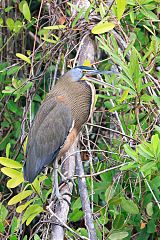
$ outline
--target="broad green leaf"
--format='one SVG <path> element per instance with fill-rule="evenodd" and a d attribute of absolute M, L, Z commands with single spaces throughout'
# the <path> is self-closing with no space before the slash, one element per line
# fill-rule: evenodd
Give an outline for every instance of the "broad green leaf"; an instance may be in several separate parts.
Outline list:
<path fill-rule="evenodd" d="M 120 232 L 116 232 L 111 234 L 108 239 L 111 240 L 120 240 L 125 238 L 129 235 L 128 232 L 122 231 Z"/>
<path fill-rule="evenodd" d="M 124 147 L 125 152 L 133 159 L 136 161 L 137 161 L 138 157 L 137 153 L 133 150 L 132 149 L 129 145 L 125 144 Z"/>
<path fill-rule="evenodd" d="M 34 240 L 41 240 L 41 239 L 36 233 L 34 236 Z"/>
<path fill-rule="evenodd" d="M 160 141 L 158 135 L 159 134 L 154 134 L 156 135 L 153 135 L 151 139 L 151 143 L 153 148 L 154 154 L 156 155 L 158 149 L 158 145 L 160 148 L 159 144 L 160 146 Z"/>
<path fill-rule="evenodd" d="M 115 24 L 111 22 L 103 22 L 105 23 L 101 22 L 99 23 L 92 28 L 92 33 L 95 34 L 101 34 L 107 32 L 111 30 L 115 27 Z"/>
<path fill-rule="evenodd" d="M 7 70 L 7 76 L 14 75 L 12 74 L 18 73 L 18 72 L 20 68 L 20 66 L 18 65 L 16 66 L 14 66 Z"/>
<path fill-rule="evenodd" d="M 14 92 L 16 90 L 14 88 L 10 86 L 6 86 L 4 91 L 3 89 L 2 92 L 3 93 L 5 93 L 10 94 Z"/>
<path fill-rule="evenodd" d="M 20 20 L 16 20 L 15 24 L 14 22 L 14 27 L 13 31 L 16 33 L 18 33 L 21 29 L 23 26 L 22 22 Z"/>
<path fill-rule="evenodd" d="M 74 202 L 72 206 L 73 211 L 76 209 L 80 209 L 82 206 L 80 197 L 78 197 Z"/>
<path fill-rule="evenodd" d="M 108 204 L 108 202 L 111 198 L 112 200 L 112 198 L 114 194 L 114 190 L 113 185 L 111 185 L 106 189 L 105 194 L 105 199 Z"/>
<path fill-rule="evenodd" d="M 20 221 L 21 220 L 17 219 L 18 218 L 14 216 L 12 220 L 11 227 L 11 234 L 14 234 L 16 231 L 20 223 Z"/>
<path fill-rule="evenodd" d="M 160 97 L 153 95 L 153 98 L 157 105 L 160 106 Z"/>
<path fill-rule="evenodd" d="M 16 53 L 16 56 L 21 59 L 30 64 L 31 64 L 31 60 L 26 56 L 20 53 Z"/>
<path fill-rule="evenodd" d="M 72 213 L 70 213 L 69 217 L 70 221 L 76 222 L 80 220 L 84 215 L 83 211 L 78 209 L 79 208 L 75 209 L 74 210 Z"/>
<path fill-rule="evenodd" d="M 154 125 L 155 130 L 159 133 L 160 133 L 160 127 L 156 125 Z"/>
<path fill-rule="evenodd" d="M 21 1 L 19 5 L 19 9 L 22 13 L 26 20 L 30 21 L 31 19 L 31 15 L 29 7 L 27 1 L 23 0 L 24 1 Z"/>
<path fill-rule="evenodd" d="M 64 25 L 54 25 L 52 26 L 47 26 L 42 29 L 54 30 L 57 30 L 66 28 L 66 26 Z"/>
<path fill-rule="evenodd" d="M 26 20 L 30 21 L 31 19 L 31 15 L 29 7 L 27 1 L 25 1 L 23 5 L 23 14 L 26 19 Z"/>
<path fill-rule="evenodd" d="M 3 235 L 5 231 L 4 222 L 3 224 L 0 220 L 0 235 L 2 233 Z"/>
<path fill-rule="evenodd" d="M 31 190 L 25 190 L 27 191 L 23 191 L 12 198 L 10 200 L 8 203 L 8 205 L 12 205 L 17 203 L 23 200 L 32 194 L 34 192 Z"/>
<path fill-rule="evenodd" d="M 11 18 L 7 18 L 6 22 L 7 26 L 11 32 L 14 28 L 14 20 Z"/>
<path fill-rule="evenodd" d="M 21 184 L 23 181 L 24 183 L 24 178 L 22 173 L 20 173 L 20 176 L 15 177 L 17 178 L 12 178 L 8 180 L 7 185 L 8 188 L 14 188 Z"/>
<path fill-rule="evenodd" d="M 147 233 L 156 233 L 156 229 L 155 220 L 152 218 L 147 224 Z"/>
<path fill-rule="evenodd" d="M 26 225 L 28 224 L 29 226 L 29 224 L 39 213 L 44 211 L 42 207 L 37 204 L 33 204 L 35 205 L 32 205 L 28 207 L 23 215 L 22 219 L 22 223 L 25 223 L 23 222 L 28 221 L 26 224 Z"/>
<path fill-rule="evenodd" d="M 22 175 L 22 173 L 14 169 L 6 167 L 2 167 L 4 168 L 1 168 L 1 171 L 6 175 L 12 178 L 15 178 L 23 176 Z"/>
<path fill-rule="evenodd" d="M 117 12 L 117 17 L 119 21 L 122 17 L 125 10 L 126 4 L 126 0 L 116 0 Z"/>
<path fill-rule="evenodd" d="M 0 205 L 0 222 L 6 221 L 5 220 L 8 214 L 8 211 L 4 205 L 3 206 L 1 202 Z"/>
<path fill-rule="evenodd" d="M 121 203 L 122 199 L 121 197 L 112 197 L 114 198 L 110 199 L 108 204 L 110 205 L 114 205 L 117 206 Z"/>
<path fill-rule="evenodd" d="M 122 227 L 124 223 L 125 219 L 123 214 L 118 214 L 115 219 L 113 223 L 113 227 L 114 229 L 118 229 L 122 228 Z"/>
<path fill-rule="evenodd" d="M 22 213 L 33 201 L 35 201 L 36 198 L 34 198 L 28 201 L 24 204 L 21 205 L 16 208 L 16 212 L 18 213 Z"/>
<path fill-rule="evenodd" d="M 148 162 L 141 167 L 140 169 L 143 173 L 147 174 L 148 172 L 149 170 L 149 172 L 155 168 L 156 170 L 156 162 L 155 162 L 152 161 Z"/>
<path fill-rule="evenodd" d="M 150 218 L 153 214 L 153 203 L 151 202 L 149 202 L 146 207 L 146 211 L 149 217 L 150 215 Z"/>
<path fill-rule="evenodd" d="M 132 214 L 138 214 L 139 212 L 139 210 L 136 204 L 131 200 L 127 200 L 124 198 L 123 198 L 120 204 L 121 206 L 127 213 Z"/>
<path fill-rule="evenodd" d="M 121 167 L 120 170 L 123 171 L 124 171 L 136 168 L 138 167 L 138 164 L 134 162 L 130 162 L 126 165 Z"/>
<path fill-rule="evenodd" d="M 143 144 L 139 144 L 137 147 L 138 151 L 139 154 L 149 159 L 153 159 L 154 157 L 154 153 L 151 152 L 149 148 L 148 150 L 148 147 Z"/>

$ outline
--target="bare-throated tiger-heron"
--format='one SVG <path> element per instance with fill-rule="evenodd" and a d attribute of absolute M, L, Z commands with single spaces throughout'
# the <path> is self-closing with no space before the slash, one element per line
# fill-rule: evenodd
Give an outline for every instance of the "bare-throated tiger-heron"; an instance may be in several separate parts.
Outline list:
<path fill-rule="evenodd" d="M 89 82 L 81 79 L 86 71 L 88 76 L 101 73 L 105 71 L 99 71 L 89 67 L 84 66 L 80 66 L 72 69 L 65 73 L 58 81 L 48 94 L 45 100 L 44 100 L 37 113 L 32 126 L 29 133 L 28 140 L 25 163 L 24 164 L 24 177 L 26 181 L 33 182 L 36 177 L 42 170 L 46 166 L 53 162 L 58 160 L 68 151 L 70 147 L 74 142 L 83 125 L 87 122 L 90 117 L 93 110 L 94 101 L 95 93 L 95 89 L 93 85 Z"/>

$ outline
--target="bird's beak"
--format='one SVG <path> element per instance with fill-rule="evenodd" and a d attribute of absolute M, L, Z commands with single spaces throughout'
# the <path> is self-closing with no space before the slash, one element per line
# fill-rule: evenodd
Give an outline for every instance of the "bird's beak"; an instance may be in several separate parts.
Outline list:
<path fill-rule="evenodd" d="M 86 76 L 90 76 L 100 74 L 112 74 L 116 73 L 112 71 L 104 71 L 106 70 L 102 71 L 104 70 L 100 71 L 102 70 L 97 70 L 91 67 L 85 66 L 78 66 L 75 68 L 78 68 L 84 70 L 84 72 Z"/>

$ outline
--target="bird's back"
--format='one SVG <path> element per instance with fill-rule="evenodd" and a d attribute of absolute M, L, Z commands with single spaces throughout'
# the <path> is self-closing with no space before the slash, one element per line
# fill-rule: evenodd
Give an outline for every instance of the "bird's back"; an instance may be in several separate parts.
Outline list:
<path fill-rule="evenodd" d="M 92 88 L 90 84 L 83 80 L 76 82 L 70 82 L 66 84 L 65 80 L 60 80 L 55 86 L 48 95 L 46 99 L 46 100 L 51 99 L 56 96 L 59 96 L 59 100 L 63 101 L 71 110 L 72 116 L 75 122 L 75 126 L 79 132 L 83 124 L 86 123 L 89 117 L 91 112 L 94 99 L 94 88 Z"/>

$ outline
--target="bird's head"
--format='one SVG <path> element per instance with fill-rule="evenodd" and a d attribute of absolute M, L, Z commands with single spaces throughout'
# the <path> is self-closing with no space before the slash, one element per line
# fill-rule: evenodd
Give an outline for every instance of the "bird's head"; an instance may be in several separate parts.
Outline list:
<path fill-rule="evenodd" d="M 70 70 L 66 73 L 70 79 L 71 78 L 74 81 L 79 81 L 84 75 L 89 76 L 95 75 L 98 74 L 107 74 L 110 72 L 108 71 L 95 70 L 94 68 L 86 66 L 78 66 Z"/>

